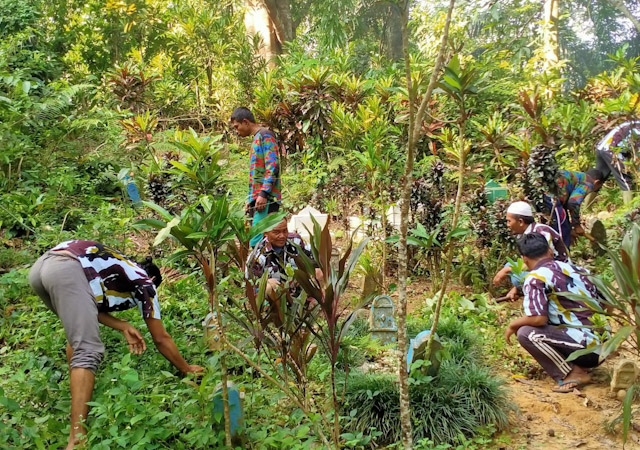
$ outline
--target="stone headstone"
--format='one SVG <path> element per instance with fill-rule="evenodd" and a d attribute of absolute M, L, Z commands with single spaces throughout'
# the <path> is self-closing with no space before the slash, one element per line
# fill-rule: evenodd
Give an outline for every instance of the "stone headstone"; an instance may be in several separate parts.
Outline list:
<path fill-rule="evenodd" d="M 407 355 L 407 371 L 410 372 L 411 368 L 411 364 L 419 360 L 424 360 L 426 355 L 426 350 L 429 338 L 431 334 L 430 330 L 421 331 L 414 339 L 411 339 Z M 442 345 L 439 340 L 437 333 L 434 337 L 432 352 L 429 359 L 431 364 L 427 366 L 423 372 L 427 375 L 435 376 L 439 370 L 440 364 L 437 353 L 442 349 Z"/>
<path fill-rule="evenodd" d="M 400 226 L 400 220 L 401 212 L 399 207 L 395 205 L 392 205 L 387 209 L 386 214 L 387 222 L 395 228 L 399 228 Z"/>
<path fill-rule="evenodd" d="M 311 217 L 313 217 L 323 229 L 328 220 L 328 214 L 322 213 L 316 209 L 308 205 L 295 215 L 292 216 L 289 222 L 289 231 L 298 233 L 305 239 L 309 239 L 309 232 L 313 232 L 314 223 Z"/>
<path fill-rule="evenodd" d="M 394 312 L 395 308 L 392 299 L 386 295 L 380 295 L 374 299 L 371 305 L 370 320 L 370 329 L 372 337 L 376 338 L 383 344 L 395 342 L 397 338 L 397 325 L 394 316 Z"/>
<path fill-rule="evenodd" d="M 374 274 L 366 273 L 362 279 L 361 294 L 361 299 L 363 300 L 378 291 L 382 283 L 382 274 L 378 272 Z"/>
<path fill-rule="evenodd" d="M 242 395 L 235 386 L 233 382 L 229 381 L 227 382 L 230 416 L 230 427 L 232 436 L 237 436 L 243 425 L 243 412 L 241 399 Z M 224 409 L 222 391 L 222 385 L 220 382 L 215 389 L 215 393 L 212 400 L 212 410 L 213 414 L 224 414 Z"/>
<path fill-rule="evenodd" d="M 491 179 L 486 182 L 485 187 L 485 191 L 489 202 L 492 203 L 499 199 L 504 199 L 508 198 L 508 189 Z"/>
<path fill-rule="evenodd" d="M 635 383 L 639 370 L 637 365 L 633 361 L 625 359 L 617 363 L 614 369 L 613 375 L 610 386 L 611 392 L 616 392 L 622 389 L 627 389 Z"/>

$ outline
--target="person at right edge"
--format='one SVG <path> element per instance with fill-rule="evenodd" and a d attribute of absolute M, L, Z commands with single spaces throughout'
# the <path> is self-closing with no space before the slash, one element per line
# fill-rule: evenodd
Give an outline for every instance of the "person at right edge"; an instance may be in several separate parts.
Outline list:
<path fill-rule="evenodd" d="M 592 176 L 596 181 L 593 191 L 586 197 L 584 206 L 588 207 L 593 202 L 600 187 L 613 175 L 622 192 L 624 204 L 629 204 L 633 200 L 634 182 L 632 172 L 635 172 L 637 153 L 640 149 L 640 121 L 628 121 L 619 125 L 609 132 L 596 146 L 596 166 Z"/>
<path fill-rule="evenodd" d="M 245 107 L 238 107 L 233 112 L 230 119 L 232 126 L 240 137 L 254 136 L 250 154 L 249 187 L 248 199 L 246 210 L 254 226 L 270 214 L 279 211 L 281 202 L 280 165 L 278 151 L 278 144 L 273 132 L 256 124 L 255 119 L 251 111 Z M 259 234 L 253 237 L 249 243 L 252 248 L 262 240 L 263 235 Z"/>

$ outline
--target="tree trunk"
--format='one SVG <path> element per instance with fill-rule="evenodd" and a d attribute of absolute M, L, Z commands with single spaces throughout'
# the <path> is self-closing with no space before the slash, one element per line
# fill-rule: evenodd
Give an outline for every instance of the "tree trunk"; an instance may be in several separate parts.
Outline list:
<path fill-rule="evenodd" d="M 388 8 L 388 14 L 385 20 L 384 41 L 384 46 L 387 57 L 393 61 L 397 61 L 401 59 L 403 55 L 402 26 L 402 12 L 399 6 L 395 4 L 390 4 Z"/>
<path fill-rule="evenodd" d="M 544 69 L 546 70 L 556 65 L 559 61 L 559 47 L 558 28 L 559 6 L 559 0 L 545 0 L 544 5 L 544 14 L 542 26 L 543 51 L 544 55 Z"/>
<path fill-rule="evenodd" d="M 402 431 L 401 435 L 404 448 L 409 450 L 413 447 L 408 376 L 406 368 L 407 337 L 406 330 L 407 298 L 406 292 L 407 282 L 407 239 L 409 216 L 409 209 L 416 144 L 421 135 L 421 124 L 436 84 L 439 78 L 447 45 L 450 21 L 455 0 L 450 0 L 445 26 L 438 54 L 428 86 L 419 108 L 416 113 L 409 50 L 409 36 L 408 25 L 410 0 L 403 2 L 402 19 L 402 37 L 406 76 L 409 99 L 409 126 L 407 148 L 407 154 L 404 173 L 401 183 L 402 187 L 400 204 L 401 216 L 398 263 L 398 351 L 400 394 L 400 411 Z"/>
<path fill-rule="evenodd" d="M 246 0 L 246 7 L 244 21 L 247 32 L 251 35 L 259 35 L 263 44 L 258 53 L 273 67 L 275 67 L 275 62 L 274 57 L 282 53 L 282 44 L 278 38 L 275 27 L 264 4 L 261 0 Z"/>
<path fill-rule="evenodd" d="M 222 354 L 220 359 L 221 367 L 222 394 L 223 402 L 223 409 L 225 436 L 225 445 L 231 449 L 232 443 L 232 438 L 230 426 L 231 423 L 230 414 L 228 388 L 228 377 L 226 364 L 225 347 L 225 339 L 223 329 L 223 324 L 221 312 L 217 294 L 216 265 L 217 263 L 215 253 L 211 251 L 211 257 L 210 266 L 212 282 L 209 286 L 212 305 L 210 309 L 215 310 L 217 322 L 218 333 L 222 349 Z"/>
<path fill-rule="evenodd" d="M 639 34 L 640 34 L 640 20 L 632 15 L 631 11 L 627 7 L 622 0 L 608 0 L 610 4 L 620 11 L 622 14 L 630 20 Z"/>
<path fill-rule="evenodd" d="M 296 36 L 296 29 L 291 12 L 291 4 L 290 0 L 262 0 L 262 2 L 266 8 L 270 19 L 274 26 L 280 44 L 294 40 Z"/>
<path fill-rule="evenodd" d="M 340 449 L 340 431 L 339 420 L 338 401 L 336 392 L 335 375 L 335 362 L 331 366 L 331 376 L 332 392 L 334 411 L 334 425 L 333 423 L 334 431 L 333 429 L 334 444 L 336 449 Z M 345 379 L 345 385 L 346 383 L 346 377 Z"/>
<path fill-rule="evenodd" d="M 440 316 L 441 309 L 446 289 L 451 276 L 454 247 L 453 242 L 449 242 L 448 246 L 444 277 L 441 288 L 439 292 L 428 342 L 425 352 L 425 361 L 431 360 L 431 355 L 434 339 Z M 460 216 L 461 202 L 464 186 L 464 180 L 468 150 L 467 144 L 464 140 L 464 122 L 461 126 L 459 140 L 460 138 L 459 161 L 458 168 L 459 172 L 458 177 L 458 184 L 451 230 L 455 230 Z M 463 111 L 462 118 L 466 122 L 466 115 Z"/>

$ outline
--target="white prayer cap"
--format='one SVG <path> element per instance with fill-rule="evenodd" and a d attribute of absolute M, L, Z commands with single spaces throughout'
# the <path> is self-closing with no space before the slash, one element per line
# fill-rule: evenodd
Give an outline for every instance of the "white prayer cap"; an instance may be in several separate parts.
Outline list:
<path fill-rule="evenodd" d="M 531 207 L 527 202 L 522 201 L 518 201 L 511 204 L 507 209 L 507 213 L 528 217 L 533 217 L 533 213 Z"/>

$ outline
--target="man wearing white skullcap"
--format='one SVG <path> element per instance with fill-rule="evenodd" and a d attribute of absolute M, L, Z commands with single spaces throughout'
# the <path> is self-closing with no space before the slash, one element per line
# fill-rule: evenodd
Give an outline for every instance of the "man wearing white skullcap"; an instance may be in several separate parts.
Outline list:
<path fill-rule="evenodd" d="M 508 207 L 506 215 L 506 224 L 510 231 L 519 238 L 525 234 L 534 233 L 538 233 L 542 235 L 546 238 L 555 260 L 565 262 L 569 261 L 568 253 L 565 245 L 560 235 L 552 228 L 544 224 L 536 223 L 531 206 L 526 202 L 522 201 L 518 201 L 513 203 Z M 507 297 L 512 301 L 516 299 L 518 292 L 518 288 L 521 287 L 526 271 L 517 276 L 512 273 L 513 267 L 512 263 L 507 263 L 495 276 L 493 280 L 494 286 L 498 286 L 509 276 L 514 287 L 508 292 Z"/>

